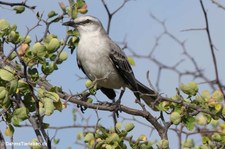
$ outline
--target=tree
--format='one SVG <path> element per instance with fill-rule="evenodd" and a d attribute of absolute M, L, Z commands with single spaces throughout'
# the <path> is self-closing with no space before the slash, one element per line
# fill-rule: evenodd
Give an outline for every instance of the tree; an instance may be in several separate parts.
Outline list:
<path fill-rule="evenodd" d="M 172 141 L 169 137 L 170 134 L 176 134 L 177 138 L 176 144 L 180 148 L 224 148 L 225 144 L 225 131 L 224 84 L 221 80 L 220 76 L 219 62 L 216 55 L 217 49 L 213 37 L 210 24 L 210 18 L 205 5 L 202 0 L 199 0 L 199 9 L 202 14 L 203 27 L 183 29 L 182 32 L 204 32 L 204 35 L 207 39 L 205 43 L 210 51 L 212 59 L 213 67 L 211 71 L 215 75 L 215 79 L 211 79 L 200 66 L 198 59 L 191 55 L 185 43 L 170 32 L 165 22 L 159 19 L 151 13 L 150 18 L 161 26 L 163 31 L 157 37 L 150 52 L 143 55 L 134 50 L 125 40 L 119 44 L 130 53 L 129 62 L 134 65 L 134 58 L 146 59 L 152 62 L 158 69 L 155 86 L 156 90 L 159 94 L 158 99 L 151 105 L 156 111 L 149 108 L 141 103 L 136 103 L 134 107 L 128 104 L 121 104 L 121 110 L 117 116 L 117 105 L 109 101 L 103 103 L 97 100 L 93 100 L 98 90 L 87 81 L 86 88 L 82 91 L 68 92 L 65 88 L 50 81 L 54 73 L 63 68 L 59 66 L 68 61 L 68 56 L 67 47 L 73 53 L 79 41 L 79 35 L 76 29 L 67 29 L 67 33 L 61 33 L 51 29 L 56 25 L 61 25 L 65 19 L 75 19 L 77 15 L 87 13 L 87 4 L 82 0 L 73 1 L 69 0 L 68 3 L 64 2 L 58 3 L 58 7 L 62 10 L 59 12 L 52 10 L 47 10 L 43 13 L 39 11 L 37 7 L 31 5 L 26 1 L 20 3 L 0 1 L 1 9 L 12 7 L 12 10 L 18 14 L 35 12 L 36 22 L 34 26 L 27 28 L 27 33 L 21 33 L 16 24 L 10 24 L 7 18 L 0 18 L 0 56 L 1 60 L 0 67 L 0 110 L 2 121 L 6 127 L 0 131 L 0 136 L 1 148 L 6 148 L 5 137 L 10 137 L 12 142 L 17 143 L 14 139 L 14 132 L 20 127 L 31 127 L 37 138 L 30 138 L 31 142 L 28 145 L 32 148 L 52 148 L 60 142 L 66 140 L 57 137 L 57 131 L 61 129 L 72 128 L 82 128 L 82 132 L 77 133 L 76 143 L 82 145 L 87 148 L 136 148 L 167 148 L 172 147 Z M 176 63 L 171 66 L 154 57 L 158 47 L 165 37 L 178 45 L 183 54 L 183 59 L 177 59 Z M 81 118 L 82 125 L 75 124 L 68 126 L 62 126 L 56 127 L 51 123 L 47 123 L 44 119 L 52 118 L 57 111 L 63 111 L 72 105 L 76 105 L 73 110 L 74 122 Z M 168 70 L 179 76 L 177 78 L 180 84 L 174 91 L 174 95 L 170 97 L 160 92 L 160 86 L 164 84 L 162 72 Z M 105 0 L 101 0 L 102 3 L 108 17 L 107 28 L 107 32 L 110 33 L 113 17 L 131 1 L 126 0 L 122 1 L 121 5 L 112 12 Z M 108 126 L 102 122 L 103 116 L 100 114 L 104 111 L 113 115 L 107 118 L 115 122 Z M 138 131 L 139 127 L 145 127 L 150 135 L 135 135 L 134 131 Z M 95 123 L 89 122 L 89 118 L 86 117 L 88 111 L 96 112 Z M 209 5 L 217 6 L 219 10 L 224 11 L 225 9 L 222 3 L 212 0 Z M 154 82 L 147 71 L 146 77 L 150 87 L 154 88 L 151 82 Z M 193 67 L 187 69 L 182 67 L 185 60 Z M 182 82 L 186 76 L 192 79 L 189 83 L 182 84 Z M 207 86 L 206 90 L 200 92 L 202 85 L 198 82 L 203 82 Z M 55 129 L 55 134 L 52 135 L 47 132 L 51 129 Z M 194 141 L 196 137 L 201 143 Z M 129 97 L 131 101 L 135 97 Z M 86 79 L 79 76 L 79 79 Z"/>

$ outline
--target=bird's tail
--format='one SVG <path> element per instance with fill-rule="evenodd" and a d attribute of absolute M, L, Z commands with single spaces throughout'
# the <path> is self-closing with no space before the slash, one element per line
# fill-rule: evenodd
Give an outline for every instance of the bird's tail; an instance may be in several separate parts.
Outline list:
<path fill-rule="evenodd" d="M 139 98 L 143 99 L 146 104 L 151 107 L 152 107 L 152 105 L 156 100 L 158 95 L 157 92 L 154 91 L 143 84 L 137 80 L 136 81 L 137 87 L 137 91 L 135 91 L 133 90 L 134 93 L 137 98 L 137 94 L 139 97 Z"/>

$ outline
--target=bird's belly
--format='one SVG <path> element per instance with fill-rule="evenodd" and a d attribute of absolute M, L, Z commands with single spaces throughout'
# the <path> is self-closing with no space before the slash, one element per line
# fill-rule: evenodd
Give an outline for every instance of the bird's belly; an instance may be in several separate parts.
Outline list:
<path fill-rule="evenodd" d="M 98 59 L 94 59 L 96 60 L 91 59 L 82 63 L 84 70 L 87 74 L 90 80 L 91 79 L 92 81 L 96 81 L 98 86 L 104 87 L 107 88 L 111 88 L 118 89 L 125 86 L 124 82 L 120 75 L 119 75 L 117 71 L 110 60 L 107 58 L 100 58 Z"/>

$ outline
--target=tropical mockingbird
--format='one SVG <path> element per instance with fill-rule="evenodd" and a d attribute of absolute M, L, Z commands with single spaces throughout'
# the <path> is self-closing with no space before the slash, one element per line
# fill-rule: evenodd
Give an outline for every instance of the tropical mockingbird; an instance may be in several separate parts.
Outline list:
<path fill-rule="evenodd" d="M 117 96 L 116 95 L 113 89 L 122 89 L 119 99 L 120 101 L 126 86 L 133 91 L 135 95 L 138 99 L 142 98 L 147 105 L 151 106 L 151 104 L 157 97 L 157 93 L 147 87 L 141 83 L 135 78 L 134 74 L 125 54 L 119 46 L 111 40 L 107 33 L 103 27 L 101 22 L 96 18 L 92 16 L 82 16 L 68 22 L 63 23 L 63 25 L 71 26 L 77 29 L 80 35 L 80 40 L 78 44 L 77 51 L 76 50 L 78 67 L 86 74 L 89 79 L 96 82 L 98 87 L 108 98 L 113 99 Z"/>

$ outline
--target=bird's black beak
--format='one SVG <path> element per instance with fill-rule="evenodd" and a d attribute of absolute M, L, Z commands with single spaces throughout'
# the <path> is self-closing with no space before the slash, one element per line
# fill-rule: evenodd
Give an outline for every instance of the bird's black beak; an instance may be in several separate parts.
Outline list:
<path fill-rule="evenodd" d="M 75 22 L 71 20 L 71 21 L 65 22 L 61 25 L 67 26 L 76 27 L 76 26 Z"/>

